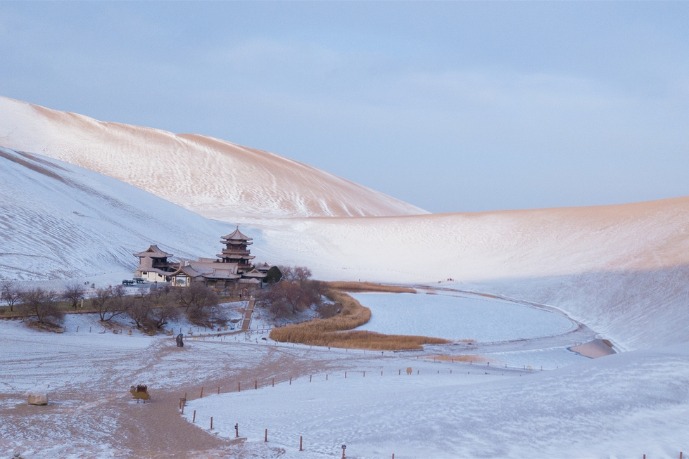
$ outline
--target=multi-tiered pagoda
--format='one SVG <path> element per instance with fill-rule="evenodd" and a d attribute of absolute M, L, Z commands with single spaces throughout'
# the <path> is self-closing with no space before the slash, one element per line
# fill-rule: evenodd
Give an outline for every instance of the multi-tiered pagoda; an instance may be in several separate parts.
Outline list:
<path fill-rule="evenodd" d="M 224 244 L 226 248 L 222 249 L 222 253 L 215 255 L 224 263 L 235 263 L 237 266 L 237 272 L 240 273 L 251 271 L 253 269 L 252 260 L 256 257 L 251 255 L 248 246 L 251 245 L 253 240 L 239 231 L 238 226 L 234 232 L 222 237 L 220 242 Z"/>

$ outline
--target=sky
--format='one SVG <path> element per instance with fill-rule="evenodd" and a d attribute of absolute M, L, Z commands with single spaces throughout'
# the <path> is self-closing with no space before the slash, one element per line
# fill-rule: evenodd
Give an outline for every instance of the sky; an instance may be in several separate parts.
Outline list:
<path fill-rule="evenodd" d="M 197 133 L 272 152 L 311 165 L 435 212 L 461 212 L 613 204 L 689 195 L 686 161 L 689 149 L 689 2 L 288 2 L 22 2 L 0 1 L 0 95 L 104 120 L 158 128 L 179 133 Z"/>

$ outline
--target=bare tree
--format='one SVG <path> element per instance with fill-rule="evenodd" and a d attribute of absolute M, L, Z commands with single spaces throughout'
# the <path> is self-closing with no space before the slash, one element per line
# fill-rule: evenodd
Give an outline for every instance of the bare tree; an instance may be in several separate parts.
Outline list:
<path fill-rule="evenodd" d="M 18 304 L 21 299 L 21 291 L 17 288 L 9 281 L 4 281 L 0 287 L 0 299 L 6 303 L 10 307 L 10 312 L 14 312 L 14 306 Z"/>
<path fill-rule="evenodd" d="M 158 330 L 162 328 L 171 321 L 179 317 L 179 309 L 175 305 L 168 303 L 162 305 L 157 307 L 151 308 L 149 316 L 150 322 L 153 327 Z"/>
<path fill-rule="evenodd" d="M 167 284 L 163 286 L 152 286 L 148 293 L 143 293 L 129 301 L 128 313 L 138 328 L 142 328 L 145 330 L 160 329 L 170 321 L 179 316 L 179 311 L 176 304 L 176 300 L 172 294 L 171 289 Z"/>
<path fill-rule="evenodd" d="M 65 300 L 70 302 L 73 309 L 77 309 L 79 301 L 83 299 L 85 294 L 85 290 L 83 286 L 77 283 L 73 283 L 66 286 L 61 296 Z"/>
<path fill-rule="evenodd" d="M 92 302 L 99 314 L 100 320 L 104 322 L 109 321 L 115 317 L 125 313 L 127 308 L 128 303 L 125 300 L 125 289 L 120 285 L 114 287 L 100 288 L 96 290 L 95 296 L 93 297 Z"/>
<path fill-rule="evenodd" d="M 177 300 L 185 309 L 185 313 L 191 322 L 200 325 L 207 325 L 210 320 L 210 309 L 219 304 L 219 297 L 215 291 L 203 283 L 199 282 L 194 282 L 188 287 L 179 288 L 177 292 Z"/>
<path fill-rule="evenodd" d="M 64 313 L 59 309 L 56 302 L 57 294 L 52 291 L 47 291 L 40 288 L 34 288 L 21 293 L 21 297 L 28 315 L 32 315 L 36 317 L 39 323 L 48 323 L 48 319 L 52 319 L 60 323 L 64 317 Z"/>
<path fill-rule="evenodd" d="M 152 304 L 148 294 L 142 292 L 142 293 L 133 298 L 128 308 L 128 314 L 134 322 L 137 328 L 146 328 L 147 325 Z"/>
<path fill-rule="evenodd" d="M 179 315 L 179 311 L 175 303 L 169 284 L 162 287 L 152 288 L 148 294 L 151 304 L 148 318 L 152 326 L 159 330 L 171 320 L 177 318 Z"/>

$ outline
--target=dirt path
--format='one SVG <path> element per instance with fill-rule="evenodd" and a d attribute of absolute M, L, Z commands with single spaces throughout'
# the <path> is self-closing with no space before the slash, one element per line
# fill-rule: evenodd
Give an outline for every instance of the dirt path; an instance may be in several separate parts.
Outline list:
<path fill-rule="evenodd" d="M 160 338 L 147 349 L 111 357 L 85 353 L 81 361 L 72 353 L 55 352 L 47 365 L 52 369 L 80 366 L 94 375 L 92 380 L 50 390 L 50 402 L 47 407 L 27 406 L 24 394 L 7 391 L 0 394 L 0 451 L 11 454 L 17 452 L 28 458 L 59 457 L 72 456 L 79 457 L 186 458 L 190 457 L 221 458 L 245 456 L 241 442 L 234 442 L 219 437 L 217 432 L 188 423 L 179 413 L 179 400 L 186 392 L 189 399 L 198 398 L 202 386 L 209 396 L 220 388 L 222 392 L 234 391 L 239 381 L 245 389 L 253 389 L 254 383 L 265 385 L 324 371 L 337 364 L 329 361 L 326 355 L 313 359 L 304 359 L 303 354 L 286 348 L 236 341 L 202 340 L 189 342 L 184 348 L 176 348 L 173 339 Z M 128 392 L 129 386 L 140 382 L 148 383 L 152 401 L 145 403 L 136 403 Z M 130 362 L 123 371 L 122 359 Z M 156 382 L 165 384 L 165 388 L 156 388 Z M 8 360 L 7 372 L 15 364 Z"/>

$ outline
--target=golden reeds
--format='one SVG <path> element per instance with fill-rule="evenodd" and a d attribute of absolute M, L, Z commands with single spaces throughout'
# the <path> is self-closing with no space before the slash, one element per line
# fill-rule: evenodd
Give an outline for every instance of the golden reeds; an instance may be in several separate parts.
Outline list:
<path fill-rule="evenodd" d="M 358 331 L 352 330 L 370 321 L 371 311 L 355 299 L 343 291 L 339 291 L 344 283 L 335 283 L 336 287 L 329 286 L 327 296 L 341 307 L 339 314 L 327 319 L 317 319 L 307 322 L 273 329 L 270 334 L 270 338 L 276 341 L 296 343 L 328 347 L 380 350 L 403 350 L 420 349 L 423 344 L 445 344 L 448 340 L 420 336 L 390 335 L 367 331 Z M 369 287 L 379 284 L 369 284 Z"/>

